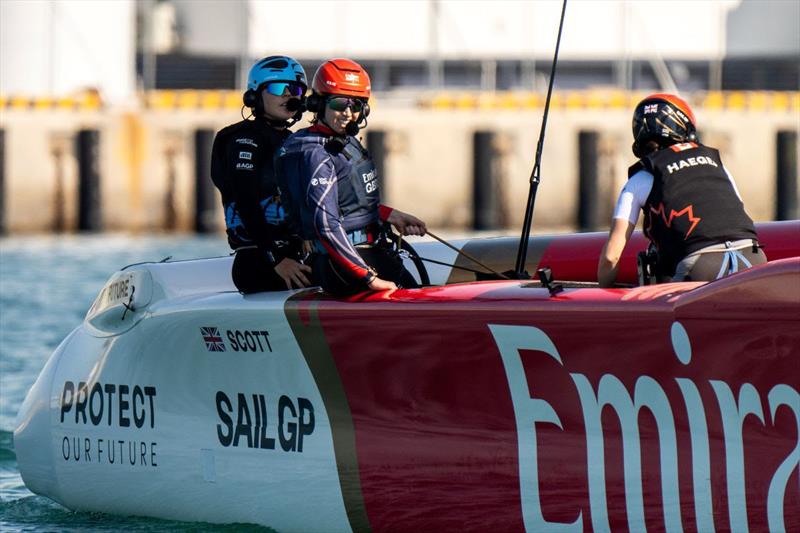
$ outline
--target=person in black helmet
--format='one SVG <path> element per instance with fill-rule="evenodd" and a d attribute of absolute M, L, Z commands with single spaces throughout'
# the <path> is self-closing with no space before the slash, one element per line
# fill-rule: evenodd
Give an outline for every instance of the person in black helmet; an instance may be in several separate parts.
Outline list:
<path fill-rule="evenodd" d="M 745 211 L 743 203 L 733 180 L 723 165 L 718 150 L 700 144 L 697 138 L 694 114 L 686 102 L 677 96 L 668 94 L 654 94 L 641 101 L 636 107 L 633 118 L 633 152 L 640 160 L 629 169 L 629 178 L 618 199 L 609 236 L 601 254 L 598 266 L 598 281 L 603 288 L 612 286 L 616 278 L 619 260 L 638 220 L 640 209 L 644 214 L 644 231 L 656 253 L 655 275 L 658 281 L 711 281 L 767 261 L 758 243 L 754 224 Z"/>
<path fill-rule="evenodd" d="M 301 245 L 298 239 L 293 239 L 284 223 L 285 216 L 274 175 L 273 158 L 275 152 L 290 134 L 288 127 L 301 118 L 307 83 L 304 70 L 298 62 L 287 56 L 270 56 L 255 62 L 248 75 L 248 88 L 243 97 L 244 105 L 252 110 L 252 117 L 226 127 L 217 133 L 212 150 L 211 178 L 221 193 L 229 245 L 236 252 L 231 275 L 235 284 L 241 293 L 291 289 L 309 286 L 311 269 L 302 263 Z"/>

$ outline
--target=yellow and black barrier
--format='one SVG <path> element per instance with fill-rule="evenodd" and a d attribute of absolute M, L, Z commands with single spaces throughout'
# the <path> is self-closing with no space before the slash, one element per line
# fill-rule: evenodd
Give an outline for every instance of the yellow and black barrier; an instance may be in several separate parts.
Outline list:
<path fill-rule="evenodd" d="M 521 110 L 543 108 L 546 95 L 529 91 L 504 91 L 492 92 L 470 91 L 444 91 L 433 93 L 428 92 L 416 98 L 416 105 L 421 108 L 446 111 L 455 110 Z M 695 107 L 710 110 L 760 111 L 800 111 L 800 91 L 705 91 L 689 93 L 688 100 Z M 155 90 L 139 94 L 144 109 L 171 111 L 229 110 L 240 109 L 242 105 L 242 93 L 236 90 Z M 555 91 L 550 102 L 553 109 L 567 110 L 595 109 L 599 110 L 630 109 L 649 93 L 611 90 L 585 90 L 581 91 Z M 0 95 L 0 110 L 46 110 L 91 111 L 104 109 L 108 107 L 97 93 L 91 92 L 75 96 L 57 97 L 32 97 L 16 95 Z"/>
<path fill-rule="evenodd" d="M 21 111 L 32 110 L 36 111 L 40 110 L 87 111 L 93 111 L 103 109 L 104 105 L 102 100 L 98 93 L 88 93 L 74 96 L 50 97 L 34 97 L 18 95 L 0 95 L 0 110 L 12 110 Z"/>
<path fill-rule="evenodd" d="M 436 110 L 513 110 L 536 109 L 544 107 L 546 95 L 530 92 L 451 92 L 447 91 L 417 100 L 420 107 Z M 765 111 L 781 111 L 800 110 L 800 92 L 768 91 L 711 91 L 690 93 L 688 100 L 693 106 L 708 110 Z M 554 92 L 551 98 L 551 108 L 563 110 L 606 109 L 631 109 L 649 93 L 617 91 L 588 91 L 577 91 Z"/>
<path fill-rule="evenodd" d="M 230 90 L 160 90 L 147 92 L 143 96 L 143 102 L 146 109 L 165 110 L 205 110 L 238 109 L 242 108 L 242 92 Z"/>

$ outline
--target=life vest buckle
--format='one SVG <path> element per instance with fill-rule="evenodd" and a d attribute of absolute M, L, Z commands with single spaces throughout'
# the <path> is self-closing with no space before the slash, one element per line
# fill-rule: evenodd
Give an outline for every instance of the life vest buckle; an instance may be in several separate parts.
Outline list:
<path fill-rule="evenodd" d="M 637 268 L 638 282 L 639 286 L 644 286 L 657 284 L 656 267 L 658 260 L 658 254 L 654 247 L 650 246 L 646 251 L 640 251 L 637 255 Z"/>

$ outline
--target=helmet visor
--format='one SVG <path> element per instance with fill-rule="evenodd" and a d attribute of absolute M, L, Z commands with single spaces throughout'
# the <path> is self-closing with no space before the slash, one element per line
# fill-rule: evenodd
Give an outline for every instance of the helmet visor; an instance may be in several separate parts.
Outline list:
<path fill-rule="evenodd" d="M 305 87 L 299 83 L 291 82 L 270 82 L 265 85 L 264 89 L 270 94 L 276 96 L 292 96 L 297 97 L 302 96 L 305 92 Z"/>

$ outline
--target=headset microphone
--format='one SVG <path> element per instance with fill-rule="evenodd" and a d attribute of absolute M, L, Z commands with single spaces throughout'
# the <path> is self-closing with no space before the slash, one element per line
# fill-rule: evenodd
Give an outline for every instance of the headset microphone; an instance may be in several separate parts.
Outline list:
<path fill-rule="evenodd" d="M 286 103 L 286 109 L 291 112 L 301 111 L 305 111 L 305 106 L 301 100 L 297 98 L 290 98 Z"/>
<path fill-rule="evenodd" d="M 345 128 L 345 133 L 350 136 L 354 136 L 357 135 L 360 130 L 360 128 L 357 122 L 355 121 L 349 121 Z"/>

